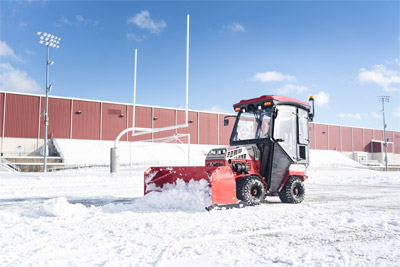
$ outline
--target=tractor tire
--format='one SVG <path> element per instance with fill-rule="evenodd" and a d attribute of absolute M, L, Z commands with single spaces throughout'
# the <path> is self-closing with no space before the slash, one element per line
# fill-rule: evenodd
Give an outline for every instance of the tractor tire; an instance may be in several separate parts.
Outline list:
<path fill-rule="evenodd" d="M 300 178 L 293 176 L 291 176 L 286 183 L 282 189 L 279 193 L 279 197 L 282 202 L 285 203 L 290 203 L 295 204 L 300 203 L 304 200 L 305 194 L 305 188 L 303 183 Z"/>
<path fill-rule="evenodd" d="M 261 203 L 265 196 L 265 189 L 264 185 L 261 180 L 257 177 L 251 176 L 247 176 L 249 177 L 244 177 L 239 180 L 237 184 L 237 197 L 238 199 L 243 201 L 248 205 L 252 206 L 253 205 L 257 205 Z"/>

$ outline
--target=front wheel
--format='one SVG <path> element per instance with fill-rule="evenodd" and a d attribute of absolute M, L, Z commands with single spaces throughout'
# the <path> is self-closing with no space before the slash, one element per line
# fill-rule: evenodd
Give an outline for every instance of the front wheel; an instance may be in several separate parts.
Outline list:
<path fill-rule="evenodd" d="M 237 184 L 237 197 L 238 199 L 243 201 L 248 205 L 257 205 L 261 203 L 265 196 L 265 189 L 264 185 L 261 180 L 257 177 L 251 176 L 247 176 L 249 177 L 244 177 L 239 180 Z"/>
<path fill-rule="evenodd" d="M 295 203 L 300 203 L 304 200 L 305 194 L 305 190 L 303 182 L 297 177 L 293 176 L 289 178 L 289 179 L 285 185 L 279 193 L 279 197 L 283 203 L 292 203 L 297 204 Z"/>

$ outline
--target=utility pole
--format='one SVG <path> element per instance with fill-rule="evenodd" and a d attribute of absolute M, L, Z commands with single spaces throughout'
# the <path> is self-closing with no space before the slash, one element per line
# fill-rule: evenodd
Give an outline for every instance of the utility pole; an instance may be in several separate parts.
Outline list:
<path fill-rule="evenodd" d="M 381 111 L 383 114 L 383 126 L 384 134 L 385 158 L 385 171 L 388 171 L 388 167 L 387 150 L 387 145 L 386 130 L 387 124 L 386 126 L 385 119 L 384 104 L 385 102 L 389 102 L 390 96 L 378 96 L 378 101 L 381 102 L 382 102 L 382 111 Z"/>

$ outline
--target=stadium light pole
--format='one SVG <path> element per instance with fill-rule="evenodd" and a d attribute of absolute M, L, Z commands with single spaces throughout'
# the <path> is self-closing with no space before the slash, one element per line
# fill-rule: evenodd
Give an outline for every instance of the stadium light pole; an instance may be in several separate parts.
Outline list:
<path fill-rule="evenodd" d="M 388 171 L 388 167 L 387 150 L 387 143 L 386 134 L 386 130 L 387 124 L 386 126 L 385 119 L 384 104 L 385 102 L 389 102 L 390 98 L 390 96 L 378 96 L 378 101 L 381 102 L 382 102 L 382 111 L 381 111 L 383 114 L 383 123 L 384 135 L 384 139 L 385 145 L 384 143 L 385 149 L 385 171 Z"/>
<path fill-rule="evenodd" d="M 54 62 L 49 60 L 49 47 L 59 48 L 59 45 L 61 38 L 58 37 L 51 34 L 39 32 L 35 33 L 40 36 L 39 37 L 39 44 L 43 44 L 45 45 L 47 49 L 46 58 L 46 93 L 45 110 L 44 115 L 45 119 L 44 123 L 45 125 L 44 140 L 44 146 L 43 153 L 44 157 L 43 168 L 43 172 L 47 172 L 47 140 L 48 118 L 48 94 L 52 89 L 52 85 L 48 85 L 49 77 L 49 66 L 53 64 L 54 64 Z"/>

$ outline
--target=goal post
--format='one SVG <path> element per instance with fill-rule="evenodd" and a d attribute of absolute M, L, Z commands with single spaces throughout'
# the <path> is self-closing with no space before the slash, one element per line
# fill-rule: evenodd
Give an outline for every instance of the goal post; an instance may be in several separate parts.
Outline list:
<path fill-rule="evenodd" d="M 114 147 L 111 148 L 110 159 L 110 169 L 111 173 L 116 174 L 118 173 L 120 164 L 119 159 L 119 151 L 118 144 L 122 136 L 128 132 L 132 132 L 132 137 L 145 134 L 152 133 L 160 132 L 170 130 L 189 127 L 188 120 L 188 107 L 189 85 L 189 25 L 190 17 L 187 13 L 187 20 L 186 43 L 186 103 L 185 120 L 185 124 L 179 125 L 175 125 L 167 127 L 161 128 L 140 128 L 135 126 L 135 122 L 136 94 L 136 78 L 137 56 L 137 49 L 135 49 L 135 62 L 134 85 L 133 110 L 133 118 L 132 127 L 124 130 L 119 134 L 115 140 Z M 188 142 L 188 147 L 190 151 L 190 142 Z M 190 156 L 188 156 L 188 160 L 190 163 Z M 141 132 L 135 132 L 139 130 Z"/>

